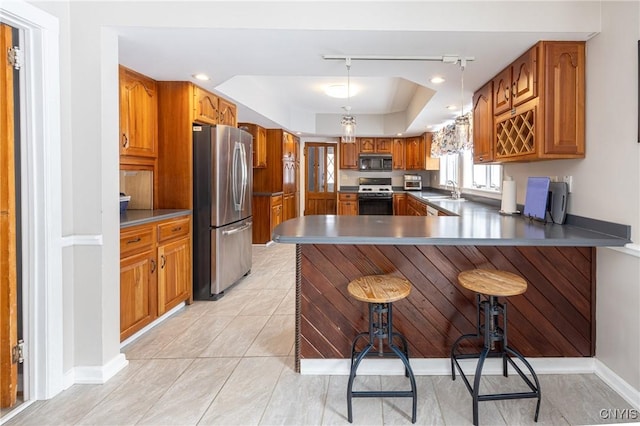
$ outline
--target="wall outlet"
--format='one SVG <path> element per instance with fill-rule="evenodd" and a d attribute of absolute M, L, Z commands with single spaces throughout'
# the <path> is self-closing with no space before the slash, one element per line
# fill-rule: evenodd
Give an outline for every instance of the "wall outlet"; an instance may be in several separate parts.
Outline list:
<path fill-rule="evenodd" d="M 567 183 L 569 193 L 573 192 L 573 177 L 571 176 L 564 176 L 563 178 L 563 182 Z"/>

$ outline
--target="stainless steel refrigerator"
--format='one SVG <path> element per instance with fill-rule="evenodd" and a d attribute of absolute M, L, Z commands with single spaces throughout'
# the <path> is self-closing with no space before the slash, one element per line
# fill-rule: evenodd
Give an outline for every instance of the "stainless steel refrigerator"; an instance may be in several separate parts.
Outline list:
<path fill-rule="evenodd" d="M 223 125 L 211 126 L 193 124 L 193 298 L 199 300 L 216 300 L 223 296 L 225 290 L 250 272 L 252 260 L 252 135 L 237 128 Z"/>

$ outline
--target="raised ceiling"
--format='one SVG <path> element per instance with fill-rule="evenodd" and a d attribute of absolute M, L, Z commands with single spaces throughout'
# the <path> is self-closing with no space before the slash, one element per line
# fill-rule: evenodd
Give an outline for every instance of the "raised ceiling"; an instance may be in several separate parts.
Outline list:
<path fill-rule="evenodd" d="M 446 109 L 448 105 L 464 105 L 465 112 L 470 111 L 472 92 L 539 40 L 585 40 L 597 32 L 597 8 L 574 2 L 428 2 L 424 3 L 355 2 L 299 2 L 297 14 L 306 7 L 311 15 L 297 20 L 271 17 L 256 21 L 256 15 L 266 10 L 283 11 L 283 2 L 259 2 L 245 10 L 247 20 L 231 14 L 227 23 L 223 18 L 236 9 L 223 2 L 206 5 L 220 12 L 207 28 L 141 26 L 117 27 L 120 37 L 119 62 L 157 80 L 188 80 L 237 102 L 239 120 L 253 122 L 268 127 L 280 127 L 306 135 L 333 137 L 340 135 L 339 120 L 347 100 L 328 97 L 323 90 L 326 85 L 346 83 L 346 65 L 344 60 L 325 60 L 322 55 L 347 55 L 429 56 L 452 55 L 471 58 L 464 72 L 464 92 L 461 94 L 461 70 L 459 65 L 434 61 L 405 61 L 353 60 L 350 73 L 352 86 L 357 87 L 358 93 L 350 99 L 349 104 L 358 121 L 358 134 L 374 136 L 420 133 L 440 126 L 460 113 L 460 107 L 453 111 Z M 521 25 L 480 25 L 466 18 L 455 18 L 461 10 L 470 15 L 489 16 L 492 9 L 501 3 L 516 12 L 526 11 L 526 5 L 543 5 L 522 18 Z M 365 16 L 369 6 L 382 13 L 382 4 L 397 12 L 379 29 L 369 29 L 381 18 L 354 17 L 353 29 L 336 29 L 339 23 L 322 19 L 329 13 L 355 7 Z M 422 30 L 406 30 L 400 11 L 408 17 L 420 12 L 426 13 L 436 6 L 442 17 Z M 191 76 L 199 71 L 211 75 L 211 81 L 198 82 Z M 437 86 L 428 80 L 435 75 L 444 77 L 446 82 Z M 196 7 L 200 2 L 186 3 L 184 7 Z M 453 5 L 450 16 L 443 13 Z M 234 19 L 244 24 L 234 26 Z"/>

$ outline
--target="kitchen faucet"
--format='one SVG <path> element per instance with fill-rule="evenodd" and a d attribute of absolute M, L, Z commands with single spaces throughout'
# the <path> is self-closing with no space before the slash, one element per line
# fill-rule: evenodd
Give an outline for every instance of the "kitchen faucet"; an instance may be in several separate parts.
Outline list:
<path fill-rule="evenodd" d="M 456 182 L 452 180 L 448 180 L 445 187 L 448 187 L 450 184 L 452 188 L 451 195 L 452 199 L 459 199 L 461 194 L 460 195 L 460 191 L 457 187 L 457 183 Z"/>

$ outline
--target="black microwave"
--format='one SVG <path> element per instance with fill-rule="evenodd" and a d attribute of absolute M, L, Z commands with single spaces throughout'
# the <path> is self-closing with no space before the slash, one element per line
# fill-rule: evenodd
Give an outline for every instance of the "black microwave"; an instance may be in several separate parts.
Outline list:
<path fill-rule="evenodd" d="M 392 156 L 385 154 L 360 154 L 359 159 L 359 170 L 364 171 L 392 171 Z"/>

